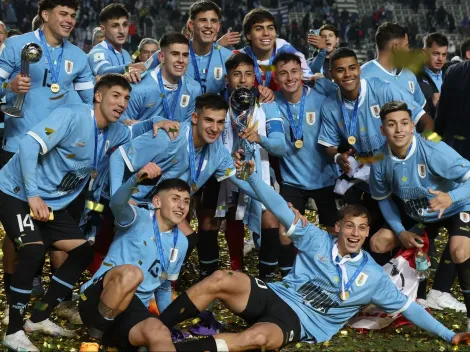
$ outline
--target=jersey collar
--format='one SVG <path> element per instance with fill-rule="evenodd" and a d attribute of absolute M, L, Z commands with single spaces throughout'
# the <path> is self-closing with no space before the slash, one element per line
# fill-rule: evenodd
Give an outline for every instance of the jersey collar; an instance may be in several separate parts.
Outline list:
<path fill-rule="evenodd" d="M 395 156 L 394 155 L 389 145 L 387 143 L 387 149 L 388 147 L 389 154 L 393 161 L 402 162 L 408 160 L 414 153 L 416 149 L 417 140 L 415 134 L 412 139 L 412 145 L 410 150 L 405 159 L 400 159 Z"/>
<path fill-rule="evenodd" d="M 404 69 L 403 69 L 397 74 L 396 75 L 397 70 L 396 68 L 392 71 L 394 72 L 390 72 L 383 67 L 378 61 L 379 60 L 376 59 L 372 60 L 373 65 L 374 64 L 383 71 L 389 75 L 392 76 L 397 77 L 395 76 L 400 76 Z"/>
<path fill-rule="evenodd" d="M 358 107 L 359 105 L 360 107 L 363 103 L 367 94 L 367 83 L 366 79 L 362 78 L 361 80 L 360 78 L 360 83 L 361 87 L 360 92 L 360 96 L 358 97 L 359 101 Z M 352 104 L 346 101 L 344 101 L 347 108 L 349 109 L 353 109 L 354 107 L 354 103 Z M 338 90 L 338 98 L 340 102 L 343 100 L 342 97 L 341 92 L 339 87 Z"/>

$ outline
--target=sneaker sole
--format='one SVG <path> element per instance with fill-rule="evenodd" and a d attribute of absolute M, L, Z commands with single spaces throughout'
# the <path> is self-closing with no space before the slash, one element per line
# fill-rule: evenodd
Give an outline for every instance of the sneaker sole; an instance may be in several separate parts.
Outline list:
<path fill-rule="evenodd" d="M 452 310 L 456 312 L 462 313 L 466 313 L 466 310 L 461 310 L 454 307 L 443 307 L 432 304 L 429 304 L 429 302 L 427 302 L 428 307 L 432 309 L 441 310 L 448 309 Z"/>

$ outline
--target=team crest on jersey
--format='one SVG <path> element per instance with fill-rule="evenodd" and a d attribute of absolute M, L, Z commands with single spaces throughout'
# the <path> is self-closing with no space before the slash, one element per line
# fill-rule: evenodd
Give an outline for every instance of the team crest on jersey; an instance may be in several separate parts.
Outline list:
<path fill-rule="evenodd" d="M 426 176 L 426 166 L 423 164 L 418 164 L 418 173 L 421 178 L 425 178 Z"/>
<path fill-rule="evenodd" d="M 460 214 L 460 218 L 462 222 L 466 223 L 470 222 L 470 214 L 469 214 L 465 212 L 461 212 Z"/>
<path fill-rule="evenodd" d="M 65 60 L 65 70 L 67 74 L 71 74 L 73 70 L 73 61 Z"/>
<path fill-rule="evenodd" d="M 374 105 L 370 107 L 370 110 L 372 114 L 375 118 L 379 118 L 380 116 L 380 106 L 378 105 Z"/>
<path fill-rule="evenodd" d="M 315 123 L 316 119 L 316 117 L 315 112 L 306 112 L 306 120 L 309 125 L 313 125 Z"/>
<path fill-rule="evenodd" d="M 368 278 L 368 275 L 362 272 L 358 275 L 358 276 L 355 281 L 356 286 L 361 287 L 359 286 L 363 286 L 366 282 Z"/>
<path fill-rule="evenodd" d="M 95 53 L 93 56 L 93 58 L 94 62 L 98 62 L 105 59 L 104 53 L 100 53 L 102 52 L 98 53 Z"/>
<path fill-rule="evenodd" d="M 214 70 L 214 78 L 217 80 L 219 80 L 223 78 L 223 72 L 222 67 L 215 67 Z"/>
<path fill-rule="evenodd" d="M 190 96 L 185 94 L 183 94 L 181 98 L 180 104 L 181 108 L 182 106 L 183 108 L 188 106 L 189 104 Z"/>
<path fill-rule="evenodd" d="M 409 88 L 412 94 L 413 93 L 414 95 L 415 90 L 415 86 L 413 81 L 408 81 L 409 85 Z"/>

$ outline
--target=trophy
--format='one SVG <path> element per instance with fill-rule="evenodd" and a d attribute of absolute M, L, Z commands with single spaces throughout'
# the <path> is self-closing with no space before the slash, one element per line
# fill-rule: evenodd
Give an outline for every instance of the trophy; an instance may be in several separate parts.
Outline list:
<path fill-rule="evenodd" d="M 20 76 L 29 76 L 29 67 L 30 63 L 36 63 L 41 59 L 42 55 L 42 49 L 38 44 L 34 43 L 27 43 L 23 48 L 21 52 L 21 61 Z M 1 109 L 4 113 L 10 116 L 17 118 L 23 117 L 22 107 L 24 103 L 25 96 L 24 92 L 17 95 L 15 102 L 13 106 L 2 106 Z"/>
<path fill-rule="evenodd" d="M 230 98 L 230 105 L 232 118 L 236 125 L 238 133 L 251 126 L 255 104 L 255 96 L 252 91 L 246 88 L 236 88 L 233 92 Z M 239 145 L 238 149 L 242 149 L 243 151 L 241 156 L 243 165 L 238 171 L 237 169 L 236 177 L 242 180 L 248 180 L 250 174 L 249 172 L 250 168 L 247 161 L 251 159 L 254 147 L 249 141 L 239 138 Z M 239 115 L 235 117 L 232 110 L 234 110 Z"/>

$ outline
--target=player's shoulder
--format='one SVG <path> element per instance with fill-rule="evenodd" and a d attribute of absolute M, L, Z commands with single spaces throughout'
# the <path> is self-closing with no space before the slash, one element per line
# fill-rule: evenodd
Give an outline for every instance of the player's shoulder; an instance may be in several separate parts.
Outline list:
<path fill-rule="evenodd" d="M 285 52 L 294 53 L 298 53 L 298 50 L 291 44 L 285 40 L 280 38 L 277 38 L 276 41 L 276 54 L 282 53 Z"/>
<path fill-rule="evenodd" d="M 182 77 L 183 82 L 189 92 L 193 92 L 196 93 L 201 91 L 201 88 L 199 82 L 198 82 L 190 76 L 189 75 L 185 73 Z"/>
<path fill-rule="evenodd" d="M 65 40 L 64 45 L 64 49 L 73 54 L 75 58 L 79 58 L 81 57 L 86 58 L 87 56 L 87 54 L 80 48 L 74 44 L 67 40 Z"/>
<path fill-rule="evenodd" d="M 365 63 L 361 66 L 361 75 L 364 74 L 365 74 L 373 70 L 377 69 L 377 64 L 376 66 L 375 60 L 371 60 Z"/>
<path fill-rule="evenodd" d="M 338 99 L 338 95 L 341 94 L 337 91 L 330 93 L 323 102 L 321 110 L 325 112 L 325 113 L 329 112 L 333 112 L 339 110 Z"/>
<path fill-rule="evenodd" d="M 180 249 L 184 249 L 185 251 L 188 247 L 188 241 L 186 236 L 179 228 L 178 231 L 178 245 Z"/>
<path fill-rule="evenodd" d="M 59 111 L 65 115 L 71 116 L 88 117 L 93 117 L 93 108 L 89 104 L 83 103 L 72 103 L 70 104 L 65 104 L 55 109 L 54 112 L 59 112 Z"/>
<path fill-rule="evenodd" d="M 224 61 L 234 53 L 232 51 L 217 43 L 214 46 L 214 50 L 215 50 L 219 51 L 222 56 L 224 60 Z"/>
<path fill-rule="evenodd" d="M 377 90 L 381 89 L 385 86 L 391 86 L 390 82 L 378 77 L 368 76 L 370 77 L 361 77 L 361 81 L 365 81 L 368 87 L 370 87 L 369 92 L 373 93 Z"/>
<path fill-rule="evenodd" d="M 16 52 L 20 53 L 23 46 L 27 44 L 32 42 L 40 45 L 40 41 L 39 36 L 35 36 L 35 32 L 29 32 L 20 35 L 8 38 L 6 40 L 2 45 L 1 47 L 1 51 L 8 47 L 14 48 L 15 52 Z"/>

